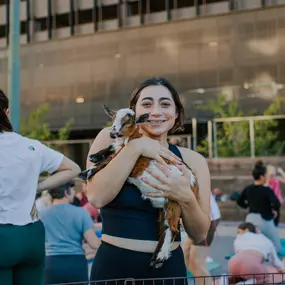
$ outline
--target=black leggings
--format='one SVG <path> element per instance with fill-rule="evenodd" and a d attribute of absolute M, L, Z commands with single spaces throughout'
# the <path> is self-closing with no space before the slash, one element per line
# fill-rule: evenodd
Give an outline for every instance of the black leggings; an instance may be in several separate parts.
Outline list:
<path fill-rule="evenodd" d="M 88 274 L 88 266 L 87 261 L 84 255 L 56 255 L 52 256 L 46 256 L 45 280 L 45 284 L 53 284 L 79 282 L 89 281 Z"/>
<path fill-rule="evenodd" d="M 124 280 L 130 278 L 137 279 L 163 279 L 165 280 L 150 281 L 146 282 L 136 281 L 135 284 L 166 285 L 182 285 L 187 284 L 186 276 L 187 273 L 182 250 L 180 246 L 175 250 L 172 253 L 171 257 L 165 262 L 161 268 L 155 268 L 149 267 L 149 261 L 152 255 L 151 253 L 138 252 L 120 248 L 109 244 L 105 242 L 102 242 L 96 254 L 91 273 L 91 281 L 98 281 L 114 279 L 125 279 L 116 283 L 116 284 L 124 284 Z M 115 282 L 108 281 L 101 284 L 108 285 L 115 284 Z M 175 280 L 172 278 L 176 278 L 180 278 Z M 95 284 L 98 285 L 100 282 Z M 132 285 L 131 281 L 129 284 Z"/>

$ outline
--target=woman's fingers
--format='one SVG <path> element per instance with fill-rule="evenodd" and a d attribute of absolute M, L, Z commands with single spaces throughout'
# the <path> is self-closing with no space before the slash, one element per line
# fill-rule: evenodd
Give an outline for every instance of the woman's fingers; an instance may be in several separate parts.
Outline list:
<path fill-rule="evenodd" d="M 174 164 L 178 164 L 181 163 L 181 159 L 176 156 L 169 151 L 168 150 L 166 151 L 162 149 L 160 151 L 160 156 L 168 160 Z"/>
<path fill-rule="evenodd" d="M 158 154 L 155 158 L 155 160 L 164 165 L 167 166 L 167 164 L 163 158 L 159 155 Z"/>
<path fill-rule="evenodd" d="M 164 184 L 167 184 L 168 183 L 167 176 L 160 175 L 158 172 L 161 172 L 159 171 L 154 171 L 150 169 L 146 169 L 147 172 L 152 176 L 159 181 Z M 163 173 L 160 173 L 163 174 L 164 173 L 165 175 L 164 171 Z"/>

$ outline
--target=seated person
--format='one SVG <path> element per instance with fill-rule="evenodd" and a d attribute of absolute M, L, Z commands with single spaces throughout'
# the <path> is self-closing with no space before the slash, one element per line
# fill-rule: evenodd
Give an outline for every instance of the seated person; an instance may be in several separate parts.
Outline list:
<path fill-rule="evenodd" d="M 238 234 L 234 242 L 235 255 L 229 261 L 228 265 L 230 274 L 235 275 L 235 279 L 239 277 L 245 280 L 255 278 L 258 284 L 265 284 L 272 283 L 276 284 L 282 282 L 282 274 L 274 274 L 274 283 L 272 279 L 272 273 L 281 273 L 285 272 L 284 265 L 278 257 L 273 243 L 265 236 L 261 233 L 257 233 L 257 229 L 253 224 L 245 222 L 239 225 L 237 233 Z M 261 274 L 256 276 L 255 274 Z"/>

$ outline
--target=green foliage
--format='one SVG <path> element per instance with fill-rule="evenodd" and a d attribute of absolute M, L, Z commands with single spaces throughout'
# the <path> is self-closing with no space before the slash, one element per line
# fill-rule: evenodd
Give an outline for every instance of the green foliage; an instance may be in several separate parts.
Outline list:
<path fill-rule="evenodd" d="M 104 126 L 106 128 L 107 127 L 111 127 L 112 125 L 112 121 L 108 121 Z"/>
<path fill-rule="evenodd" d="M 28 118 L 21 120 L 20 132 L 22 135 L 32 139 L 43 141 L 54 140 L 67 140 L 69 137 L 73 120 L 69 120 L 65 125 L 65 126 L 60 129 L 57 134 L 52 134 L 49 128 L 49 126 L 46 122 L 46 117 L 49 112 L 49 104 L 43 104 L 38 107 L 35 111 L 31 112 Z"/>
<path fill-rule="evenodd" d="M 237 157 L 250 156 L 249 121 L 245 120 L 246 121 L 217 123 L 217 145 L 219 157 Z M 277 140 L 278 134 L 277 130 L 278 120 L 268 120 L 254 121 L 255 141 L 255 154 L 259 156 L 280 155 L 284 149 L 284 143 Z M 212 112 L 216 118 L 223 117 L 221 118 L 242 117 L 246 116 L 243 112 L 239 110 L 238 102 L 234 101 L 227 102 L 225 95 L 219 95 L 217 100 L 212 100 L 206 105 L 199 108 L 201 110 L 207 110 Z M 264 111 L 264 115 L 275 115 L 279 113 L 281 107 L 281 103 L 285 102 L 285 98 L 278 98 Z M 208 141 L 204 140 L 197 148 L 197 151 L 208 154 Z"/>

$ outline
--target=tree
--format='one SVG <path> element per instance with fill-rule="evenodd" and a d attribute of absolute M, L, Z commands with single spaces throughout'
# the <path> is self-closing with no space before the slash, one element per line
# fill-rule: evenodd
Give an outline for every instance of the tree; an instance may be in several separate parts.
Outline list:
<path fill-rule="evenodd" d="M 235 157 L 250 156 L 249 123 L 249 121 L 245 120 L 246 121 L 217 123 L 217 141 L 218 155 L 221 157 Z M 278 120 L 270 120 L 254 121 L 255 139 L 255 154 L 258 156 L 277 155 L 282 153 L 284 149 L 284 143 L 277 140 L 278 134 L 276 129 L 278 125 Z M 245 115 L 239 108 L 238 101 L 233 101 L 227 102 L 226 97 L 222 94 L 218 96 L 218 100 L 211 100 L 207 105 L 199 107 L 200 110 L 207 110 L 213 113 L 214 117 L 219 118 L 244 117 Z M 278 98 L 264 111 L 264 115 L 276 115 L 280 111 L 282 102 L 285 102 L 285 98 Z M 208 141 L 204 140 L 197 148 L 198 152 L 208 153 Z M 254 115 L 253 111 L 250 115 Z"/>
<path fill-rule="evenodd" d="M 20 132 L 22 135 L 32 139 L 43 141 L 54 140 L 67 140 L 69 137 L 73 120 L 69 120 L 58 132 L 59 133 L 54 134 L 50 131 L 48 123 L 46 123 L 46 117 L 49 112 L 49 104 L 43 104 L 38 107 L 35 111 L 31 112 L 28 118 L 21 120 Z"/>

